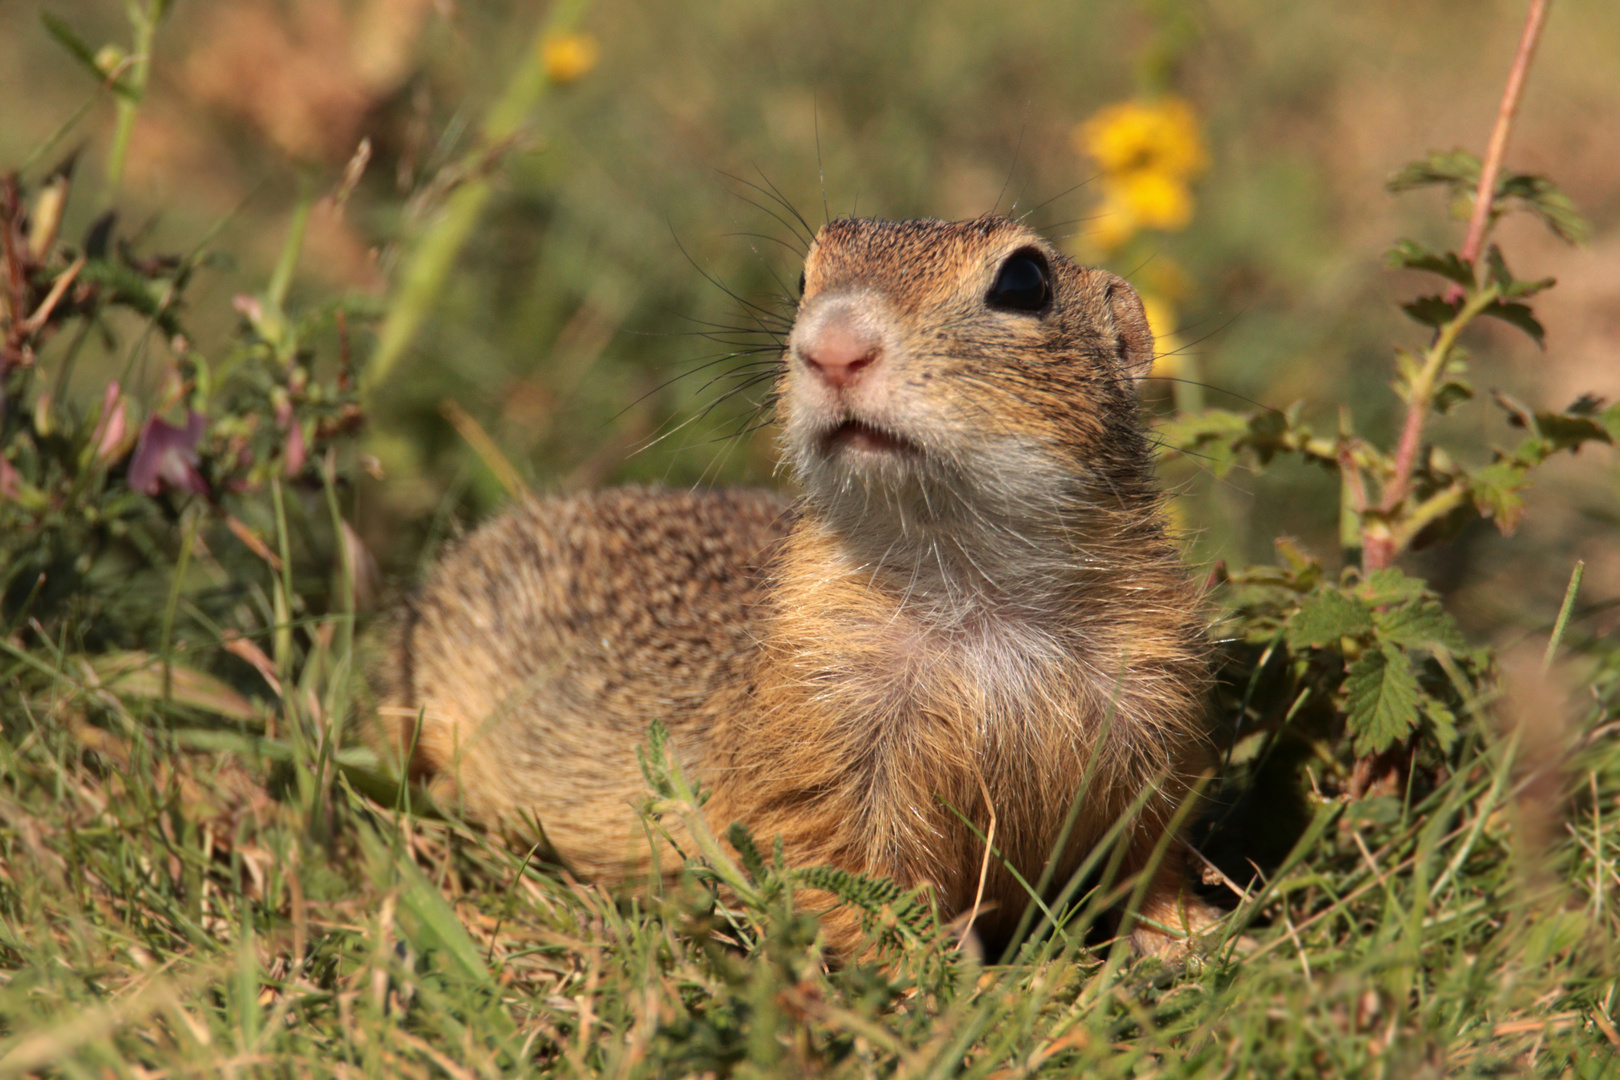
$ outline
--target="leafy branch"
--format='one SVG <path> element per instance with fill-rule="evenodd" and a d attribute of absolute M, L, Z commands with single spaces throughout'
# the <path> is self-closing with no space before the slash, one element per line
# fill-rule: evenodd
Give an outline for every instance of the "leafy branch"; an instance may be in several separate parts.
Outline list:
<path fill-rule="evenodd" d="M 1271 634 L 1299 658 L 1340 657 L 1329 678 L 1315 690 L 1335 701 L 1355 763 L 1348 791 L 1353 795 L 1399 790 L 1399 775 L 1412 760 L 1415 734 L 1445 754 L 1456 742 L 1455 699 L 1490 677 L 1489 655 L 1468 652 L 1459 632 L 1431 594 L 1393 567 L 1411 549 L 1447 539 L 1476 519 L 1490 519 L 1506 535 L 1515 529 L 1523 510 L 1522 492 L 1534 470 L 1557 452 L 1574 452 L 1587 443 L 1620 444 L 1620 407 L 1585 395 L 1561 411 L 1534 410 L 1497 391 L 1491 399 L 1526 436 L 1485 463 L 1468 464 L 1423 437 L 1428 420 L 1474 399 L 1462 335 L 1482 318 L 1506 322 L 1544 348 L 1545 332 L 1530 302 L 1556 283 L 1550 278 L 1519 278 L 1489 238 L 1496 224 L 1509 212 L 1530 212 L 1565 242 L 1578 243 L 1588 229 L 1569 199 L 1547 178 L 1502 168 L 1508 140 L 1549 1 L 1532 0 L 1484 161 L 1463 150 L 1432 153 L 1389 178 L 1391 193 L 1438 186 L 1449 190 L 1453 215 L 1469 222 L 1460 250 L 1435 251 L 1413 240 L 1400 240 L 1387 255 L 1391 267 L 1433 274 L 1441 288 L 1401 306 L 1431 336 L 1423 349 L 1397 349 L 1394 391 L 1405 405 L 1404 421 L 1392 448 L 1357 435 L 1349 409 L 1341 407 L 1336 435 L 1315 433 L 1301 418 L 1302 405 L 1244 413 L 1214 410 L 1176 416 L 1158 429 L 1170 453 L 1196 455 L 1219 476 L 1240 462 L 1259 469 L 1281 455 L 1293 455 L 1338 473 L 1341 491 L 1340 536 L 1348 567 L 1338 582 L 1329 582 L 1318 564 L 1298 555 L 1279 573 L 1243 571 L 1228 579 L 1249 593 L 1242 619 L 1272 625 Z"/>

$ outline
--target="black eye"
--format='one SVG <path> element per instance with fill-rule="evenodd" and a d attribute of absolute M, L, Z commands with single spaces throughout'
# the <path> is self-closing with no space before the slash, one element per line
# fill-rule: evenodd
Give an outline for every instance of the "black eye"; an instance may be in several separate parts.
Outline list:
<path fill-rule="evenodd" d="M 802 297 L 804 293 L 806 284 L 806 278 L 804 273 L 802 270 L 798 280 L 798 292 L 800 297 Z"/>
<path fill-rule="evenodd" d="M 991 288 L 986 297 L 986 303 L 992 307 L 1013 311 L 1038 312 L 1046 306 L 1051 296 L 1048 269 L 1044 260 L 1036 251 L 1024 250 L 1015 253 L 1003 263 Z"/>

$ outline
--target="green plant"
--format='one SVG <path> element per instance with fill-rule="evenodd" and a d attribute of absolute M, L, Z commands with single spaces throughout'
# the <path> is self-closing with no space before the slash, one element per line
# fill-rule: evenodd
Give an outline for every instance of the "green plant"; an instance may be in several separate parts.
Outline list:
<path fill-rule="evenodd" d="M 1401 791 L 1414 753 L 1432 770 L 1457 746 L 1457 709 L 1493 681 L 1491 654 L 1467 647 L 1455 623 L 1424 585 L 1394 567 L 1410 549 L 1446 541 L 1477 518 L 1490 518 L 1505 535 L 1513 532 L 1523 511 L 1520 493 L 1536 468 L 1556 453 L 1620 441 L 1620 408 L 1585 395 L 1562 411 L 1534 411 L 1497 391 L 1492 398 L 1526 437 L 1482 464 L 1464 465 L 1461 454 L 1422 440 L 1427 420 L 1461 408 L 1474 398 L 1462 336 L 1480 318 L 1499 319 L 1524 331 L 1540 347 L 1545 335 L 1528 301 L 1554 284 L 1551 279 L 1525 280 L 1513 275 L 1497 245 L 1485 246 L 1496 223 L 1508 212 L 1531 212 L 1567 243 L 1579 242 L 1587 228 L 1567 197 L 1547 178 L 1500 170 L 1508 133 L 1546 7 L 1533 3 L 1486 163 L 1464 151 L 1431 154 L 1390 177 L 1392 193 L 1439 184 L 1449 191 L 1454 215 L 1470 219 L 1460 251 L 1436 251 L 1403 239 L 1389 253 L 1390 266 L 1438 275 L 1445 288 L 1402 305 L 1406 314 L 1433 335 L 1423 350 L 1397 349 L 1394 390 L 1406 409 L 1396 444 L 1386 447 L 1357 432 L 1349 405 L 1340 405 L 1337 432 L 1321 435 L 1302 420 L 1302 406 L 1241 412 L 1213 409 L 1173 416 L 1158 429 L 1169 452 L 1203 458 L 1218 478 L 1240 463 L 1257 470 L 1286 454 L 1323 467 L 1339 476 L 1342 572 L 1330 575 L 1319 560 L 1284 545 L 1282 566 L 1232 569 L 1233 630 L 1250 648 L 1232 678 L 1252 686 L 1276 655 L 1288 655 L 1290 716 L 1312 699 L 1334 702 L 1354 764 L 1343 786 L 1353 796 Z"/>

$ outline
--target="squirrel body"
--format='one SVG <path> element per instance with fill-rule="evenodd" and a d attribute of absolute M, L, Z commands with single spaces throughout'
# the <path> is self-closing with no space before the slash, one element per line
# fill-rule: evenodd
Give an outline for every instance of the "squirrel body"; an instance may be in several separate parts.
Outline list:
<path fill-rule="evenodd" d="M 777 379 L 784 459 L 804 490 L 792 505 L 766 492 L 617 490 L 584 497 L 528 501 L 474 533 L 444 560 L 394 633 L 382 711 L 417 774 L 480 820 L 516 824 L 537 819 L 560 858 L 591 878 L 614 883 L 647 873 L 650 850 L 632 807 L 645 793 L 635 754 L 651 719 L 663 721 L 682 769 L 713 793 L 703 812 L 718 834 L 740 820 L 764 843 L 780 836 L 789 860 L 931 885 L 946 916 L 965 915 L 992 937 L 1014 929 L 1037 879 L 1062 883 L 1121 820 L 1127 871 L 1152 871 L 1131 936 L 1145 951 L 1175 953 L 1214 916 L 1188 894 L 1172 819 L 1209 763 L 1204 702 L 1209 670 L 1198 596 L 1166 531 L 1134 385 L 1152 364 L 1153 342 L 1139 298 L 1121 278 L 1073 264 L 1029 228 L 988 216 L 968 222 L 837 220 L 821 228 L 807 256 L 801 303 Z M 831 945 L 850 955 L 862 942 L 857 914 L 834 906 L 822 916 Z"/>

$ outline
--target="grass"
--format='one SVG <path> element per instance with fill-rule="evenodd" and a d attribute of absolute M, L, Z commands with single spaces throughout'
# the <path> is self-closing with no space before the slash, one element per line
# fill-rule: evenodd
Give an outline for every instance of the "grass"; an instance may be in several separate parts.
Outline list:
<path fill-rule="evenodd" d="M 295 628 L 301 643 L 287 698 L 250 715 L 209 697 L 206 678 L 174 665 L 167 686 L 130 664 L 106 679 L 11 652 L 4 674 L 18 719 L 0 746 L 1 1076 L 330 1075 L 334 1076 L 701 1075 L 971 1076 L 1608 1075 L 1618 1059 L 1620 741 L 1613 724 L 1587 732 L 1562 753 L 1525 753 L 1512 737 L 1481 746 L 1421 800 L 1316 801 L 1290 855 L 1250 884 L 1221 936 L 1181 971 L 1131 956 L 1120 944 L 1045 927 L 1007 964 L 980 964 L 898 901 L 888 909 L 892 941 L 879 965 L 835 969 L 822 960 L 812 918 L 790 909 L 767 864 L 728 909 L 702 873 L 672 891 L 613 897 L 482 833 L 408 806 L 409 792 L 388 788 L 367 749 L 339 745 L 341 701 L 353 679 L 353 649 L 336 616 Z M 263 736 L 273 707 L 281 738 Z"/>

